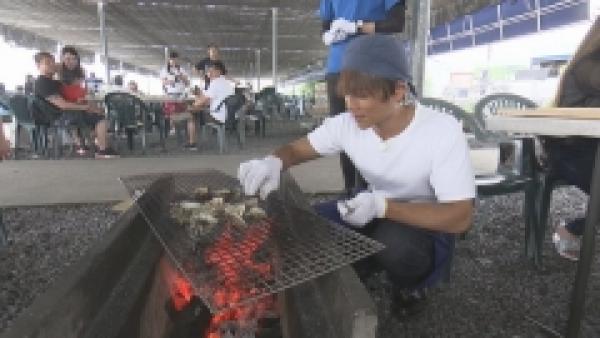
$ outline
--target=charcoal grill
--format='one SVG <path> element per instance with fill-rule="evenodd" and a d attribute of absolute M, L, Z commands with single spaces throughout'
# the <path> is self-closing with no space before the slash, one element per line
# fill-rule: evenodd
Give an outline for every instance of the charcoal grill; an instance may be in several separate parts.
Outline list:
<path fill-rule="evenodd" d="M 190 282 L 195 292 L 214 314 L 228 307 L 240 306 L 281 291 L 330 272 L 382 250 L 384 246 L 380 243 L 336 224 L 327 221 L 315 214 L 300 196 L 301 192 L 290 177 L 283 176 L 280 189 L 270 195 L 261 205 L 267 212 L 271 221 L 245 227 L 231 227 L 231 245 L 223 259 L 225 264 L 237 271 L 245 271 L 241 276 L 236 276 L 249 292 L 226 304 L 217 302 L 214 296 L 221 286 L 230 281 L 228 276 L 216 272 L 215 267 L 205 263 L 202 254 L 223 234 L 218 231 L 201 243 L 192 240 L 181 225 L 170 216 L 169 208 L 173 203 L 194 198 L 194 189 L 203 186 L 213 189 L 227 188 L 234 191 L 240 186 L 237 180 L 218 171 L 208 171 L 151 174 L 126 177 L 121 180 L 135 201 L 137 206 L 173 263 Z M 261 244 L 253 258 L 255 262 L 269 264 L 271 270 L 268 276 L 246 268 L 247 262 L 238 254 L 257 244 Z M 255 238 L 248 239 L 251 231 Z"/>

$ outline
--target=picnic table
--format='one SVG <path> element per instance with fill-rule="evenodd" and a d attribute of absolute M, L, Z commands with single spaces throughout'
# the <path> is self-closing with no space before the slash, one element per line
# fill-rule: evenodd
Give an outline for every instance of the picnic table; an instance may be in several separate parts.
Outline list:
<path fill-rule="evenodd" d="M 534 136 L 573 137 L 587 137 L 600 139 L 600 108 L 540 108 L 528 110 L 502 110 L 499 115 L 489 117 L 486 121 L 486 125 L 489 130 L 505 132 L 525 138 L 530 138 Z M 600 146 L 596 153 L 586 217 L 585 227 L 582 239 L 582 245 L 575 279 L 573 285 L 566 331 L 566 337 L 579 337 L 581 324 L 584 314 L 585 298 L 593 260 L 595 243 L 596 226 L 600 221 Z"/>

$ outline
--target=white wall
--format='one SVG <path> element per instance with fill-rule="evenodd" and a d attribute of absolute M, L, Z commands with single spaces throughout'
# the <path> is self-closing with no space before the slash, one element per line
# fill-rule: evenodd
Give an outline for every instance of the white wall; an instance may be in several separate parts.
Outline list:
<path fill-rule="evenodd" d="M 445 89 L 452 86 L 449 79 L 452 73 L 470 72 L 502 66 L 518 66 L 526 69 L 530 68 L 532 58 L 551 55 L 572 55 L 591 25 L 593 21 L 586 21 L 550 30 L 506 40 L 483 46 L 479 46 L 437 55 L 429 56 L 426 61 L 426 68 L 425 72 L 426 82 L 423 96 L 439 97 L 443 98 Z M 554 95 L 558 79 L 550 79 L 543 81 L 509 81 L 495 85 L 500 88 L 531 98 L 540 103 L 544 103 L 551 99 Z M 600 0 L 593 1 L 600 4 Z"/>

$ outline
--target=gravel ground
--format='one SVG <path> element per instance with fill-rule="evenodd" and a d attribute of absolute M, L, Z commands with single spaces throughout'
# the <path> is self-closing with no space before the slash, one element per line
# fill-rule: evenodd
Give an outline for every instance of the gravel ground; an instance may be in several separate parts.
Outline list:
<path fill-rule="evenodd" d="M 548 231 L 544 249 L 545 264 L 542 271 L 535 270 L 524 258 L 524 227 L 521 216 L 522 194 L 515 194 L 486 199 L 479 201 L 473 228 L 464 240 L 458 241 L 450 284 L 432 291 L 429 296 L 427 311 L 413 318 L 400 322 L 389 314 L 390 283 L 383 273 L 370 278 L 366 284 L 377 304 L 380 319 L 379 337 L 536 337 L 547 337 L 526 318 L 538 321 L 559 332 L 564 332 L 572 283 L 577 265 L 558 256 L 553 249 Z M 582 337 L 600 337 L 600 257 L 596 254 L 587 296 L 586 320 L 582 330 Z M 571 218 L 585 214 L 586 196 L 574 188 L 561 188 L 554 192 L 551 225 L 561 218 Z"/>
<path fill-rule="evenodd" d="M 451 283 L 431 292 L 427 311 L 416 317 L 400 322 L 389 314 L 390 283 L 384 273 L 373 276 L 366 283 L 377 305 L 380 318 L 379 337 L 546 337 L 526 318 L 531 318 L 561 332 L 566 321 L 571 284 L 574 278 L 576 265 L 559 257 L 553 251 L 548 237 L 545 248 L 545 269 L 536 271 L 523 257 L 523 227 L 521 215 L 522 195 L 515 194 L 486 199 L 479 202 L 474 226 L 465 240 L 458 241 Z M 117 218 L 108 205 L 85 205 L 81 206 L 66 206 L 5 209 L 4 216 L 9 236 L 10 246 L 0 252 L 0 333 L 40 293 L 44 291 L 64 267 L 76 261 Z M 600 337 L 600 274 L 599 267 L 600 258 L 597 254 L 588 293 L 587 315 L 583 330 L 583 337 Z M 553 222 L 562 217 L 574 217 L 584 214 L 586 197 L 573 188 L 561 188 L 554 193 L 552 216 Z"/>
<path fill-rule="evenodd" d="M 66 267 L 73 263 L 93 245 L 95 240 L 99 238 L 117 219 L 118 214 L 112 212 L 109 205 L 95 205 L 65 206 L 19 208 L 4 209 L 4 223 L 8 234 L 9 246 L 0 250 L 0 332 L 10 325 L 22 309 L 28 307 L 37 295 L 43 292 Z"/>

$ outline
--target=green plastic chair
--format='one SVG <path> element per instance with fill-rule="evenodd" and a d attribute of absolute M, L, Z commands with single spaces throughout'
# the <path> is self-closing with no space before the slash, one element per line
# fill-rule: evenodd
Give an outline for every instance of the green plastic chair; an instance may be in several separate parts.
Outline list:
<path fill-rule="evenodd" d="M 18 159 L 19 152 L 21 148 L 20 142 L 22 130 L 26 130 L 30 137 L 30 144 L 32 145 L 34 153 L 38 153 L 39 149 L 39 131 L 36 125 L 30 108 L 31 106 L 31 99 L 24 95 L 15 95 L 10 98 L 9 103 L 10 109 L 14 115 L 15 121 L 15 136 L 14 155 L 15 159 Z"/>
<path fill-rule="evenodd" d="M 498 173 L 503 175 L 502 180 L 496 183 L 488 184 L 484 184 L 481 179 L 476 179 L 477 190 L 478 196 L 483 197 L 494 196 L 524 191 L 525 197 L 523 208 L 523 215 L 526 229 L 525 238 L 525 249 L 527 257 L 533 259 L 536 265 L 541 264 L 541 248 L 537 247 L 538 242 L 535 240 L 538 236 L 537 231 L 536 194 L 536 186 L 534 178 L 534 165 L 535 161 L 533 140 L 523 140 L 522 152 L 520 164 L 516 171 L 502 171 Z M 494 135 L 485 131 L 481 124 L 477 121 L 473 115 L 468 113 L 463 109 L 454 104 L 440 99 L 432 98 L 424 98 L 420 100 L 420 104 L 434 109 L 438 111 L 452 115 L 463 124 L 464 131 L 473 135 L 477 141 L 484 143 L 496 142 L 500 142 Z"/>
<path fill-rule="evenodd" d="M 520 109 L 537 108 L 538 106 L 536 103 L 529 99 L 515 94 L 507 93 L 495 93 L 482 98 L 475 104 L 474 111 L 476 120 L 483 126 L 485 126 L 485 120 L 491 116 L 497 115 L 499 109 L 510 108 Z"/>
<path fill-rule="evenodd" d="M 146 114 L 146 118 L 149 112 L 145 104 L 136 96 L 122 92 L 114 92 L 106 95 L 104 99 L 106 110 L 107 108 L 107 118 L 116 138 L 120 132 L 124 132 L 127 137 L 128 150 L 133 151 L 134 147 L 134 134 L 139 130 L 138 121 L 142 121 L 143 114 Z M 142 132 L 146 133 L 145 126 Z M 118 141 L 113 143 L 117 145 Z"/>
<path fill-rule="evenodd" d="M 79 113 L 83 114 L 86 112 L 80 111 L 64 111 L 53 105 L 41 97 L 33 96 L 31 103 L 31 109 L 32 115 L 36 124 L 40 129 L 40 135 L 42 142 L 44 153 L 47 149 L 48 137 L 49 131 L 52 136 L 53 156 L 56 160 L 61 157 L 64 143 L 62 137 L 64 132 L 73 132 L 80 130 L 85 139 L 87 139 L 89 144 L 93 145 L 91 138 L 91 128 L 80 121 L 68 121 L 63 118 L 65 114 Z M 74 147 L 70 146 L 70 154 L 74 154 Z"/>

